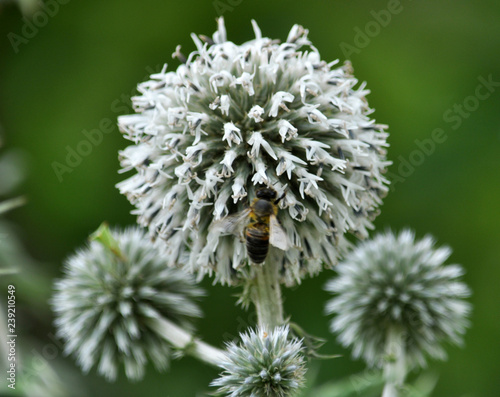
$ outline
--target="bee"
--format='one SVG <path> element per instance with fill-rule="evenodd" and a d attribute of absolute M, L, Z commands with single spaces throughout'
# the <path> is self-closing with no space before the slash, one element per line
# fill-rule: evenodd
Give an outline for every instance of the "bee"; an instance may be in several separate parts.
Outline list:
<path fill-rule="evenodd" d="M 257 190 L 256 197 L 247 209 L 236 214 L 227 216 L 215 224 L 212 228 L 224 234 L 233 234 L 240 237 L 243 235 L 246 243 L 247 253 L 251 261 L 255 264 L 260 264 L 264 262 L 267 256 L 270 244 L 282 250 L 287 250 L 291 245 L 285 231 L 282 228 L 276 216 L 278 211 L 278 203 L 284 198 L 285 192 L 277 199 L 277 192 L 271 188 L 268 187 Z"/>

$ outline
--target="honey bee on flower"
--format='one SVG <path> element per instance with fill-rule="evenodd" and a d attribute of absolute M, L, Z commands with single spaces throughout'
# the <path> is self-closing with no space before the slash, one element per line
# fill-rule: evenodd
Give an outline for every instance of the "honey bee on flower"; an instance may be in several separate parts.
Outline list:
<path fill-rule="evenodd" d="M 223 233 L 231 233 L 240 237 L 244 234 L 248 257 L 255 264 L 260 264 L 264 262 L 268 253 L 270 244 L 284 251 L 290 247 L 291 243 L 276 216 L 278 211 L 278 204 L 285 196 L 284 192 L 279 198 L 276 191 L 271 188 L 261 188 L 256 192 L 256 196 L 249 208 L 234 215 L 228 216 L 217 222 L 210 229 L 217 230 Z"/>
<path fill-rule="evenodd" d="M 334 266 L 350 245 L 346 237 L 349 233 L 366 238 L 388 188 L 388 181 L 383 175 L 389 163 L 385 156 L 387 134 L 385 125 L 378 124 L 368 116 L 372 113 L 365 98 L 369 92 L 352 74 L 352 65 L 324 61 L 308 38 L 308 30 L 295 24 L 284 42 L 264 37 L 254 20 L 255 39 L 239 45 L 228 40 L 223 19 L 220 17 L 214 37 L 192 35 L 196 49 L 185 57 L 178 46 L 174 54 L 182 63 L 176 70 L 167 71 L 167 66 L 138 87 L 139 95 L 132 99 L 136 114 L 119 117 L 120 131 L 133 143 L 119 153 L 123 172 L 132 171 L 133 175 L 118 184 L 120 191 L 134 204 L 139 223 L 148 228 L 151 236 L 164 240 L 165 260 L 173 266 L 181 267 L 200 276 L 214 275 L 217 282 L 234 285 L 243 283 L 252 268 L 251 264 L 269 258 L 267 247 L 278 244 L 278 249 L 272 251 L 273 261 L 280 264 L 280 283 L 293 286 L 305 277 L 317 274 L 325 267 Z M 281 193 L 287 185 L 286 194 L 279 202 L 279 223 L 275 221 L 274 199 L 255 202 L 250 209 L 245 209 L 245 202 L 261 186 L 271 187 Z M 222 227 L 218 222 L 229 216 L 223 223 L 242 225 Z M 264 208 L 261 220 L 256 214 L 261 204 Z M 237 234 L 244 239 L 229 238 L 224 234 Z M 233 216 L 239 212 L 241 223 Z M 269 234 L 269 244 L 262 243 Z"/>

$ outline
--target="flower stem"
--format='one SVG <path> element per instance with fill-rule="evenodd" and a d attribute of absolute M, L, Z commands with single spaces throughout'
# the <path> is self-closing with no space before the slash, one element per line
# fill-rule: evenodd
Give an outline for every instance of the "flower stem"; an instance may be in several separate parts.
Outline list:
<path fill-rule="evenodd" d="M 225 358 L 225 355 L 223 351 L 196 338 L 190 333 L 169 320 L 162 318 L 149 318 L 148 325 L 162 337 L 175 347 L 184 351 L 194 357 L 206 363 L 217 367 Z"/>
<path fill-rule="evenodd" d="M 265 328 L 272 329 L 284 323 L 281 290 L 278 275 L 278 270 L 275 264 L 270 261 L 266 261 L 263 265 L 256 265 L 255 272 L 255 278 L 251 297 L 256 308 L 259 326 Z"/>
<path fill-rule="evenodd" d="M 386 353 L 388 358 L 384 366 L 384 376 L 386 383 L 381 397 L 399 397 L 401 386 L 403 386 L 407 371 L 406 364 L 404 343 L 404 334 L 399 330 L 393 329 L 389 331 L 386 344 Z"/>

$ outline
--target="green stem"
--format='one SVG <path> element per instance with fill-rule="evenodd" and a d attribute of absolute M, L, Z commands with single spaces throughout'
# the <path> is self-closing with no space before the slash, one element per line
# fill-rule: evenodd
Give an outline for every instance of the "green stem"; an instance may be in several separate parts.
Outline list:
<path fill-rule="evenodd" d="M 284 324 L 282 298 L 281 293 L 281 289 L 278 276 L 278 270 L 275 264 L 268 260 L 262 265 L 256 265 L 254 283 L 251 296 L 256 309 L 258 320 L 258 325 L 264 328 L 271 329 Z"/>
<path fill-rule="evenodd" d="M 206 363 L 217 367 L 225 359 L 225 355 L 223 351 L 204 342 L 196 338 L 190 333 L 167 319 L 154 318 L 150 318 L 148 325 L 173 346 L 198 359 Z"/>
<path fill-rule="evenodd" d="M 15 208 L 23 205 L 26 203 L 26 199 L 23 197 L 18 197 L 16 198 L 7 200 L 0 203 L 0 214 L 11 210 Z"/>
<path fill-rule="evenodd" d="M 407 367 L 405 355 L 404 334 L 399 330 L 393 329 L 390 330 L 387 338 L 386 347 L 387 360 L 384 366 L 384 376 L 386 383 L 381 397 L 400 397 L 400 390 L 404 383 L 407 372 Z"/>

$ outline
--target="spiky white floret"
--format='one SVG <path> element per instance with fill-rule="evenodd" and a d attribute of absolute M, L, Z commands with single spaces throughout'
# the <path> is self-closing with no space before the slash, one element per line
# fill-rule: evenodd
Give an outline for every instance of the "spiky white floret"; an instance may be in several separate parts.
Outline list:
<path fill-rule="evenodd" d="M 302 353 L 302 342 L 297 339 L 289 339 L 289 327 L 278 327 L 271 331 L 267 331 L 262 329 L 250 330 L 246 333 L 241 335 L 241 341 L 240 345 L 229 343 L 226 352 L 226 359 L 219 365 L 224 370 L 218 379 L 212 382 L 212 386 L 219 387 L 218 394 L 233 397 L 291 397 L 296 396 L 304 384 L 304 378 L 306 370 L 304 357 Z"/>
<path fill-rule="evenodd" d="M 65 353 L 74 355 L 82 368 L 86 373 L 96 364 L 98 373 L 113 381 L 117 376 L 118 369 L 122 364 L 129 379 L 141 379 L 149 358 L 160 371 L 168 366 L 171 354 L 168 343 L 148 326 L 148 318 L 165 318 L 187 329 L 191 329 L 190 319 L 202 316 L 196 301 L 204 292 L 197 287 L 192 277 L 181 270 L 167 267 L 158 247 L 152 243 L 142 230 L 136 228 L 112 233 L 119 246 L 122 256 L 117 255 L 94 240 L 67 260 L 63 278 L 56 282 L 52 304 L 56 319 L 57 335 L 65 341 Z"/>
<path fill-rule="evenodd" d="M 274 250 L 273 259 L 282 264 L 281 281 L 289 285 L 299 282 L 302 277 L 318 273 L 323 265 L 332 266 L 349 245 L 344 235 L 348 232 L 365 237 L 389 184 L 382 175 L 389 163 L 385 158 L 386 137 L 385 126 L 376 124 L 368 115 L 372 112 L 365 99 L 366 91 L 364 83 L 355 89 L 357 82 L 348 63 L 341 67 L 323 61 L 307 37 L 308 31 L 295 24 L 285 43 L 263 37 L 256 23 L 252 21 L 256 38 L 239 46 L 227 40 L 222 17 L 213 39 L 193 37 L 196 49 L 176 71 L 167 72 L 165 68 L 138 87 L 140 95 L 132 99 L 137 114 L 119 117 L 119 126 L 125 137 L 135 143 L 120 152 L 122 171 L 135 170 L 135 174 L 119 184 L 119 189 L 135 205 L 139 223 L 149 227 L 151 233 L 166 240 L 166 259 L 170 264 L 181 265 L 200 275 L 215 273 L 217 282 L 236 284 L 251 271 L 245 250 L 237 250 L 240 243 L 233 237 L 208 236 L 210 224 L 227 215 L 243 210 L 261 186 L 272 186 L 281 194 L 287 188 L 286 199 L 281 201 L 279 217 L 295 247 L 285 252 Z M 177 48 L 176 55 L 184 59 Z"/>
<path fill-rule="evenodd" d="M 354 356 L 364 358 L 369 365 L 381 365 L 386 357 L 386 346 L 391 333 L 396 332 L 402 335 L 404 356 L 409 367 L 425 365 L 427 356 L 438 359 L 445 359 L 445 353 L 442 343 L 460 344 L 468 322 L 467 318 L 470 311 L 470 304 L 463 299 L 471 295 L 466 285 L 458 279 L 464 274 L 460 265 L 443 265 L 452 252 L 448 247 L 434 248 L 434 241 L 429 235 L 416 242 L 413 231 L 405 230 L 398 235 L 388 232 L 378 235 L 371 240 L 363 242 L 349 254 L 336 268 L 339 275 L 328 283 L 326 289 L 337 296 L 327 303 L 326 312 L 336 314 L 331 324 L 331 332 L 338 333 L 339 341 L 345 346 L 351 347 Z"/>

